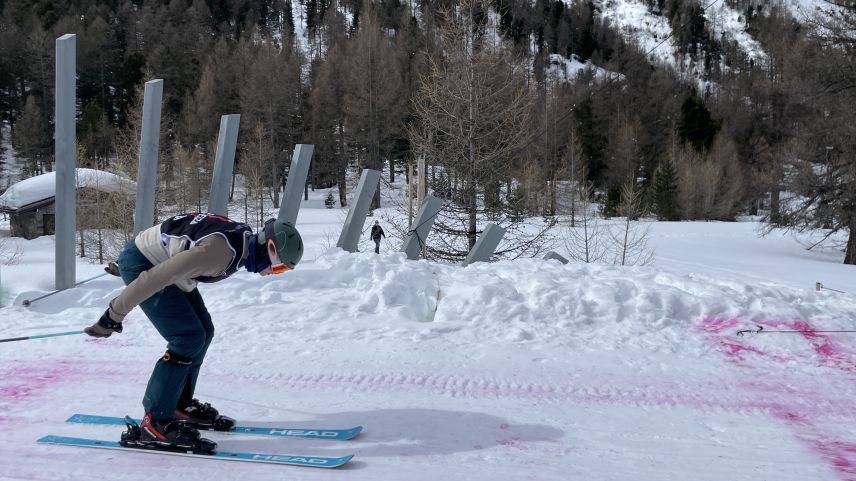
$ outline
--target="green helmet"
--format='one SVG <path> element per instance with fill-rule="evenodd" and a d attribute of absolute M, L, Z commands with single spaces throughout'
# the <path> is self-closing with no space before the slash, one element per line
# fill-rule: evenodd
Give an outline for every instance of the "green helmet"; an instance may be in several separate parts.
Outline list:
<path fill-rule="evenodd" d="M 303 254 L 303 245 L 301 236 L 293 224 L 277 219 L 269 219 L 262 230 L 257 237 L 259 245 L 266 245 L 269 239 L 272 240 L 276 248 L 276 254 L 282 264 L 290 269 L 294 269 L 301 259 Z M 273 260 L 272 251 L 268 254 Z"/>

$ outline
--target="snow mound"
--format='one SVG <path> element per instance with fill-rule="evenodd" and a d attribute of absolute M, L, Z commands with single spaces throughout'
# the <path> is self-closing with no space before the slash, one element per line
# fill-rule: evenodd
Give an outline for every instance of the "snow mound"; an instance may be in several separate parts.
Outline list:
<path fill-rule="evenodd" d="M 51 172 L 23 180 L 9 187 L 0 198 L 0 207 L 12 209 L 17 209 L 32 203 L 51 198 L 56 195 L 56 172 Z M 136 183 L 112 173 L 86 168 L 76 168 L 76 188 L 91 188 L 106 192 L 113 193 L 125 191 L 132 192 L 136 190 Z"/>

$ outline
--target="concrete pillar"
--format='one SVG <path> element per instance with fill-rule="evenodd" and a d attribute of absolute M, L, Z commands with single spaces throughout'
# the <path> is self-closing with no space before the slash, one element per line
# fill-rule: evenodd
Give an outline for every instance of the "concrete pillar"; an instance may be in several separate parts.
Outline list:
<path fill-rule="evenodd" d="M 567 264 L 570 262 L 562 256 L 553 251 L 550 251 L 545 255 L 543 259 L 546 260 L 556 260 L 562 263 L 563 264 Z"/>
<path fill-rule="evenodd" d="M 147 228 L 152 226 L 154 222 L 155 196 L 156 186 L 162 99 L 163 95 L 163 79 L 157 79 L 146 82 L 145 87 L 141 134 L 135 211 L 134 216 L 134 235 Z"/>
<path fill-rule="evenodd" d="M 56 39 L 55 104 L 55 158 L 56 186 L 55 209 L 55 253 L 55 288 L 59 290 L 74 287 L 76 272 L 75 255 L 76 205 L 76 34 L 67 34 Z"/>
<path fill-rule="evenodd" d="M 381 172 L 369 169 L 364 169 L 357 187 L 357 194 L 349 210 L 338 241 L 337 246 L 351 253 L 356 252 L 359 240 L 362 233 L 362 229 L 381 176 Z"/>
<path fill-rule="evenodd" d="M 228 201 L 230 192 L 240 120 L 240 114 L 222 115 L 221 120 L 213 174 L 210 192 L 208 212 L 218 215 L 228 216 Z"/>
<path fill-rule="evenodd" d="M 314 150 L 314 145 L 310 144 L 297 144 L 294 150 L 292 162 L 289 170 L 286 184 L 281 201 L 278 219 L 291 223 L 296 226 L 297 217 L 305 186 L 310 164 Z"/>
<path fill-rule="evenodd" d="M 482 234 L 478 239 L 466 258 L 464 264 L 466 266 L 475 262 L 489 262 L 496 248 L 507 230 L 495 224 L 488 224 Z"/>
<path fill-rule="evenodd" d="M 425 201 L 419 210 L 412 226 L 411 230 L 407 235 L 401 249 L 402 252 L 405 252 L 408 259 L 415 260 L 419 259 L 423 247 L 433 225 L 435 218 L 442 208 L 443 204 L 443 200 L 432 195 L 428 195 Z"/>

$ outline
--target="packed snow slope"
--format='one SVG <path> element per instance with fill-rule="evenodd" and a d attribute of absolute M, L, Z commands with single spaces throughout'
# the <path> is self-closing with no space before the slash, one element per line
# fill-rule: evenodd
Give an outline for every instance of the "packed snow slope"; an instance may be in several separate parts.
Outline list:
<path fill-rule="evenodd" d="M 309 251 L 297 270 L 281 276 L 263 278 L 246 273 L 200 288 L 218 329 L 200 378 L 197 397 L 245 423 L 270 426 L 365 427 L 363 435 L 346 442 L 211 434 L 223 450 L 322 455 L 357 454 L 346 468 L 332 471 L 40 445 L 34 441 L 46 433 L 116 440 L 122 428 L 65 424 L 71 413 L 141 416 L 141 397 L 151 369 L 166 345 L 139 309 L 130 314 L 123 333 L 101 341 L 78 336 L 0 344 L 0 479 L 55 480 L 101 479 L 122 480 L 180 479 L 313 480 L 679 480 L 756 481 L 856 480 L 856 334 L 812 331 L 856 329 L 854 295 L 814 290 L 815 282 L 856 293 L 855 268 L 841 265 L 841 253 L 807 251 L 793 239 L 779 234 L 758 238 L 755 223 L 653 223 L 651 232 L 658 259 L 648 267 L 601 266 L 526 259 L 463 267 L 408 260 L 394 250 L 398 241 L 385 241 L 381 255 L 365 252 L 352 255 L 324 246 L 341 224 L 342 211 L 322 209 L 320 197 L 301 210 L 299 220 Z M 52 289 L 52 238 L 14 242 L 24 250 L 20 264 L 3 267 L 4 306 L 0 311 L 0 338 L 73 330 L 94 322 L 122 286 L 116 278 L 104 277 L 24 307 L 20 303 Z M 79 263 L 78 279 L 100 274 L 100 266 Z M 797 333 L 735 334 L 755 327 Z"/>

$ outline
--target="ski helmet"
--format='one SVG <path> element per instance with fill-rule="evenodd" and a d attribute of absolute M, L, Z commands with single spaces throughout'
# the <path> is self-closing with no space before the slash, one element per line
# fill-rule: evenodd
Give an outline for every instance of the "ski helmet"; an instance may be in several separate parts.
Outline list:
<path fill-rule="evenodd" d="M 270 219 L 266 222 L 262 231 L 257 235 L 257 240 L 260 245 L 267 245 L 267 249 L 272 265 L 274 272 L 278 273 L 288 270 L 294 269 L 301 259 L 303 254 L 303 245 L 301 236 L 292 223 L 276 219 Z M 285 266 L 278 272 L 275 266 L 280 264 Z"/>

